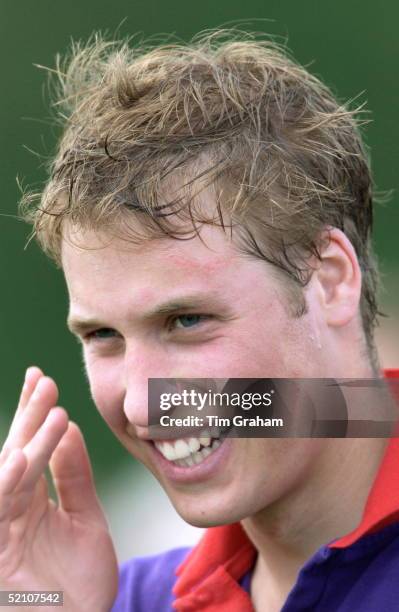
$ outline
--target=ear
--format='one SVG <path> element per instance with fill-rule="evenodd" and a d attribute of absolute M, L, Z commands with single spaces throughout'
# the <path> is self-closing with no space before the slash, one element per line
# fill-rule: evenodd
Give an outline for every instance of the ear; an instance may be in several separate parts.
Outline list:
<path fill-rule="evenodd" d="M 321 307 L 325 317 L 325 321 L 331 326 L 343 326 L 353 319 L 358 314 L 361 294 L 361 271 L 355 251 L 350 241 L 342 231 L 336 228 L 329 228 L 322 237 L 320 253 L 321 259 L 314 273 L 314 280 L 317 284 Z"/>

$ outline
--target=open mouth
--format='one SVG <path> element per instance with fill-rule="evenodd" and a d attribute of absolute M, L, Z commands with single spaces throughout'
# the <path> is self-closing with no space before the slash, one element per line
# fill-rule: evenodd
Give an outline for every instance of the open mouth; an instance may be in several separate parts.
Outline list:
<path fill-rule="evenodd" d="M 223 431 L 217 431 L 215 432 L 203 432 L 200 437 L 183 438 L 169 441 L 160 441 L 154 440 L 153 442 L 157 449 L 165 459 L 177 466 L 182 467 L 191 467 L 200 464 L 218 448 L 223 442 Z"/>

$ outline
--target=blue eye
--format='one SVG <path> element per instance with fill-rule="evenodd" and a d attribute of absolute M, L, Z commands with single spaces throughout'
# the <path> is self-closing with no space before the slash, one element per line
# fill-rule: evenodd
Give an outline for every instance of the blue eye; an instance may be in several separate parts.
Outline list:
<path fill-rule="evenodd" d="M 188 314 L 184 315 L 181 315 L 177 317 L 174 321 L 177 328 L 189 328 L 194 326 L 198 324 L 205 318 L 207 318 L 202 315 L 192 314 Z"/>
<path fill-rule="evenodd" d="M 89 333 L 88 336 L 89 339 L 97 339 L 101 340 L 115 337 L 117 333 L 114 329 L 110 328 L 102 328 L 100 329 L 99 329 Z"/>

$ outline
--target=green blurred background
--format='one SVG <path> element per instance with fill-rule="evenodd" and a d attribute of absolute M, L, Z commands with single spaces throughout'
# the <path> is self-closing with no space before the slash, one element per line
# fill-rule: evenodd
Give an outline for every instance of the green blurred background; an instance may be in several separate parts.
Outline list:
<path fill-rule="evenodd" d="M 1 370 L 2 374 L 0 432 L 4 434 L 14 409 L 24 371 L 29 364 L 37 364 L 58 381 L 61 389 L 61 403 L 81 426 L 86 436 L 100 490 L 106 492 L 110 477 L 129 459 L 106 428 L 90 400 L 84 375 L 79 347 L 67 331 L 64 323 L 67 311 L 66 295 L 62 275 L 40 252 L 33 242 L 24 250 L 30 228 L 15 219 L 19 193 L 16 181 L 17 174 L 25 184 L 39 186 L 45 179 L 43 160 L 27 149 L 48 157 L 54 149 L 58 132 L 48 124 L 50 114 L 46 92 L 47 75 L 32 64 L 53 66 L 56 53 L 63 53 L 69 46 L 71 39 L 87 39 L 93 30 L 100 30 L 119 37 L 139 32 L 145 36 L 174 33 L 182 39 L 188 39 L 198 31 L 240 21 L 243 29 L 265 31 L 287 42 L 295 57 L 323 79 L 343 101 L 363 92 L 358 101 L 366 100 L 372 122 L 366 129 L 366 141 L 371 149 L 375 181 L 379 190 L 394 190 L 389 204 L 376 207 L 375 241 L 386 288 L 382 296 L 383 309 L 389 315 L 378 335 L 385 365 L 399 365 L 399 328 L 397 314 L 399 299 L 399 260 L 397 237 L 399 226 L 397 169 L 399 133 L 397 114 L 399 106 L 398 49 L 399 5 L 396 0 L 331 1 L 299 0 L 204 0 L 200 2 L 173 0 L 115 0 L 111 3 L 99 0 L 61 2 L 53 0 L 0 0 L 1 92 L 0 102 L 1 136 L 1 264 Z M 132 469 L 130 460 L 128 473 L 139 475 L 138 467 Z"/>

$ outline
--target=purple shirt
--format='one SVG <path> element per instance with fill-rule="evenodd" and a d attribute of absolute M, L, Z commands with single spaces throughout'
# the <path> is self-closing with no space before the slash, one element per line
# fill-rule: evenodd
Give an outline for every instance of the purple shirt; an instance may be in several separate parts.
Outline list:
<path fill-rule="evenodd" d="M 307 562 L 300 572 L 296 583 L 291 591 L 281 612 L 397 612 L 399 608 L 399 523 L 395 523 L 378 532 L 365 536 L 347 548 L 337 549 L 325 545 Z M 119 592 L 111 612 L 164 612 L 173 610 L 172 605 L 174 598 L 172 588 L 176 580 L 175 569 L 184 560 L 190 548 L 179 548 L 155 556 L 132 559 L 121 566 Z M 249 592 L 251 572 L 247 572 L 240 582 L 242 588 Z M 198 606 L 195 610 L 206 610 L 206 606 Z"/>
<path fill-rule="evenodd" d="M 129 560 L 120 567 L 118 595 L 110 612 L 159 612 L 172 610 L 172 603 L 174 599 L 172 588 L 176 580 L 175 569 L 183 560 L 189 551 L 189 548 L 177 548 L 155 556 L 139 557 Z"/>

